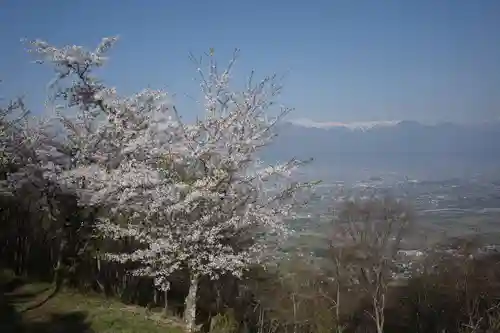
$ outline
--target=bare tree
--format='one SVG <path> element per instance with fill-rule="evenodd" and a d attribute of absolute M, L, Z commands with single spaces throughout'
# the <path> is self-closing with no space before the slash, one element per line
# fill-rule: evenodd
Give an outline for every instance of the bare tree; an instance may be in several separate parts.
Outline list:
<path fill-rule="evenodd" d="M 396 261 L 404 233 L 408 229 L 412 214 L 408 206 L 402 202 L 388 197 L 380 198 L 372 196 L 363 199 L 357 198 L 343 202 L 339 209 L 335 210 L 334 218 L 335 222 L 335 231 L 332 241 L 337 264 L 341 259 L 344 273 L 349 277 L 349 288 L 359 289 L 370 298 L 372 310 L 369 314 L 375 323 L 377 332 L 382 333 L 384 329 L 386 298 L 389 284 L 393 279 L 396 268 Z"/>

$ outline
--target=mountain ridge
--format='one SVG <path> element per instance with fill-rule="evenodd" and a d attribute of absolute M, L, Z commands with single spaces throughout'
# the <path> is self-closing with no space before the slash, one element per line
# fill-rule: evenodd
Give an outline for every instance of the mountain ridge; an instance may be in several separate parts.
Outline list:
<path fill-rule="evenodd" d="M 331 154 L 363 154 L 367 155 L 386 154 L 412 155 L 419 154 L 435 154 L 443 156 L 460 155 L 490 157 L 500 157 L 500 122 L 465 124 L 461 124 L 446 122 L 435 124 L 423 124 L 416 121 L 403 120 L 396 123 L 373 124 L 369 127 L 344 126 L 341 122 L 329 127 L 312 127 L 290 122 L 285 122 L 279 125 L 277 138 L 273 144 L 267 149 L 267 153 L 275 156 L 295 156 L 299 158 L 311 157 L 316 158 Z"/>
<path fill-rule="evenodd" d="M 367 130 L 377 128 L 393 127 L 402 125 L 407 126 L 438 127 L 452 127 L 471 128 L 496 126 L 500 127 L 500 121 L 486 122 L 460 123 L 448 121 L 442 121 L 430 124 L 431 123 L 424 123 L 413 120 L 394 120 L 372 121 L 339 122 L 335 122 L 325 121 L 321 122 L 315 121 L 305 118 L 299 118 L 295 119 L 286 120 L 285 124 L 289 124 L 294 126 L 308 128 L 324 129 L 325 130 L 343 128 L 354 130 Z"/>

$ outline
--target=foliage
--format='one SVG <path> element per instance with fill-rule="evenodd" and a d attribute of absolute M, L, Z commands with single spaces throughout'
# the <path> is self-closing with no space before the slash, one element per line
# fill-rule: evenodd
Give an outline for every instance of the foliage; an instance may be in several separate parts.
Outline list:
<path fill-rule="evenodd" d="M 233 333 L 238 331 L 238 323 L 235 319 L 232 311 L 228 311 L 227 313 L 223 314 L 219 314 L 215 316 L 211 319 L 210 330 L 211 333 Z"/>

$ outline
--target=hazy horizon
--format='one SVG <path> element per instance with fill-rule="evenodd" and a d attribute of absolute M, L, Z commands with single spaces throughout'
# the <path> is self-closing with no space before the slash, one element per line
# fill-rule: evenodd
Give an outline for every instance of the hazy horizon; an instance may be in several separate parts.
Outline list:
<path fill-rule="evenodd" d="M 240 84 L 253 68 L 259 77 L 272 73 L 285 74 L 283 95 L 280 101 L 295 109 L 290 118 L 305 118 L 320 122 L 359 122 L 393 120 L 479 122 L 499 119 L 500 85 L 500 2 L 493 0 L 473 1 L 459 0 L 431 1 L 364 1 L 266 2 L 259 0 L 248 3 L 220 0 L 207 2 L 167 1 L 153 0 L 146 3 L 101 1 L 72 2 L 23 0 L 6 0 L 0 6 L 1 37 L 3 49 L 0 67 L 1 95 L 7 97 L 25 93 L 29 106 L 36 112 L 42 112 L 46 85 L 52 74 L 45 68 L 31 64 L 32 60 L 19 40 L 40 38 L 56 45 L 73 44 L 94 48 L 103 36 L 120 35 L 121 39 L 111 54 L 111 60 L 102 73 L 103 79 L 125 94 L 149 87 L 164 89 L 175 94 L 179 110 L 186 119 L 194 119 L 199 108 L 191 98 L 200 96 L 195 82 L 196 68 L 188 59 L 189 51 L 199 56 L 212 47 L 221 65 L 229 59 L 234 48 L 241 48 L 241 57 L 234 73 L 235 80 Z"/>

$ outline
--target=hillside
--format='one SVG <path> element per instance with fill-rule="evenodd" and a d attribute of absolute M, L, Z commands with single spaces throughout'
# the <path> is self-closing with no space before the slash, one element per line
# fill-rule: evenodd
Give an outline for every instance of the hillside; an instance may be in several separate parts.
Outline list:
<path fill-rule="evenodd" d="M 0 332 L 5 333 L 23 332 L 30 333 L 68 333 L 125 333 L 144 332 L 181 333 L 180 324 L 163 318 L 158 314 L 147 312 L 145 308 L 127 305 L 97 296 L 84 295 L 76 292 L 65 290 L 53 295 L 51 291 L 50 285 L 42 283 L 25 283 L 18 279 L 7 279 L 4 276 L 0 282 L 2 289 L 0 296 Z"/>

